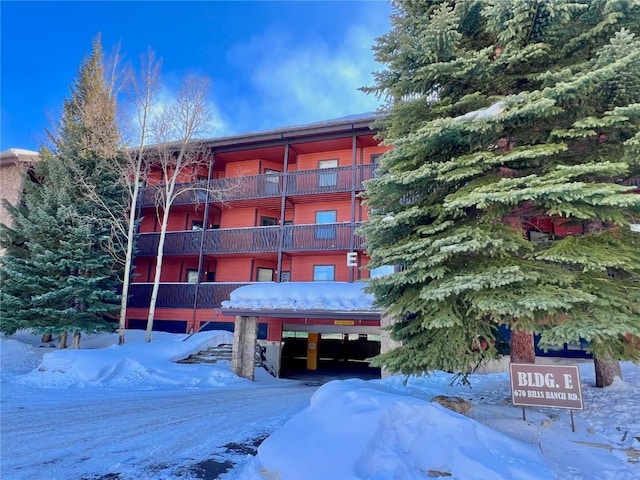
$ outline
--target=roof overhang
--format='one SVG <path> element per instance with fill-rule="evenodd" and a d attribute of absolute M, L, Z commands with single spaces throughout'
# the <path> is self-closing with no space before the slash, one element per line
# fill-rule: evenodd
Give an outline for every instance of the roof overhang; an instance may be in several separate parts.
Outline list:
<path fill-rule="evenodd" d="M 380 311 L 372 310 L 361 311 L 329 310 L 302 310 L 280 309 L 248 309 L 222 308 L 221 313 L 228 316 L 256 317 L 275 318 L 320 319 L 337 319 L 360 320 L 380 320 Z"/>
<path fill-rule="evenodd" d="M 29 150 L 12 148 L 13 149 L 6 150 L 0 153 L 0 166 L 16 165 L 25 163 L 29 164 L 34 162 L 38 160 L 39 154 L 38 152 Z"/>

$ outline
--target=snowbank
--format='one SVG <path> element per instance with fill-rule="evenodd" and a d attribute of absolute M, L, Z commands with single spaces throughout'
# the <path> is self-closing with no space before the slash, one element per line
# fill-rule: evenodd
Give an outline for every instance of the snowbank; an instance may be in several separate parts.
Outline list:
<path fill-rule="evenodd" d="M 308 408 L 296 415 L 282 428 L 273 434 L 260 446 L 256 462 L 249 467 L 254 473 L 262 471 L 265 478 L 320 480 L 329 479 L 359 479 L 384 480 L 391 479 L 422 480 L 426 477 L 445 476 L 467 480 L 537 480 L 552 479 L 556 476 L 535 447 L 512 439 L 473 420 L 425 400 L 398 392 L 382 384 L 353 379 L 345 381 L 334 381 L 324 385 L 314 395 Z"/>
<path fill-rule="evenodd" d="M 16 381 L 20 383 L 50 388 L 83 387 L 126 387 L 151 389 L 161 386 L 201 387 L 217 387 L 246 381 L 232 373 L 228 362 L 223 361 L 216 364 L 178 364 L 174 361 L 214 346 L 232 343 L 233 337 L 232 333 L 224 331 L 201 332 L 191 336 L 154 332 L 154 342 L 144 343 L 144 331 L 129 331 L 127 335 L 127 343 L 122 346 L 117 346 L 117 334 L 84 336 L 81 345 L 85 348 L 58 350 L 33 345 L 11 338 L 1 338 L 3 375 L 22 374 Z M 22 333 L 17 337 L 35 343 L 34 337 L 26 333 Z"/>

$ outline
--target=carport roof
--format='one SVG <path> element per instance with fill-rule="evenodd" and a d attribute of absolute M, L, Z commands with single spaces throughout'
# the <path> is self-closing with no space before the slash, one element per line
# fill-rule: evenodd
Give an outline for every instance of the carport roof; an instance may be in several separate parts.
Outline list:
<path fill-rule="evenodd" d="M 231 316 L 251 316 L 293 318 L 328 318 L 363 319 L 380 320 L 380 309 L 374 306 L 374 299 L 373 295 L 364 291 L 367 284 L 363 282 L 354 283 L 340 282 L 261 282 L 240 287 L 230 293 L 230 300 L 222 302 L 222 313 Z"/>

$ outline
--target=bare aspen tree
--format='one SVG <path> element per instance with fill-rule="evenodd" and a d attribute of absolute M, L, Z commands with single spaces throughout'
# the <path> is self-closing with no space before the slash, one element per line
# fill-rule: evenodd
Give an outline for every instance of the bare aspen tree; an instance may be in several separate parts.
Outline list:
<path fill-rule="evenodd" d="M 125 341 L 126 312 L 128 301 L 129 287 L 131 282 L 137 205 L 141 184 L 147 180 L 148 164 L 144 159 L 145 153 L 145 148 L 149 141 L 149 127 L 153 109 L 157 102 L 157 95 L 160 90 L 159 78 L 160 62 L 156 60 L 153 52 L 149 51 L 146 58 L 142 61 L 140 77 L 132 79 L 133 91 L 134 95 L 133 100 L 134 115 L 132 132 L 132 138 L 137 139 L 137 147 L 133 149 L 124 149 L 128 171 L 122 176 L 128 180 L 127 184 L 130 197 L 127 222 L 126 247 L 124 271 L 118 333 L 119 333 L 119 345 L 123 345 Z"/>
<path fill-rule="evenodd" d="M 156 60 L 154 52 L 150 50 L 141 60 L 140 73 L 135 75 L 131 69 L 120 66 L 121 57 L 118 48 L 112 56 L 106 81 L 113 99 L 123 88 L 132 93 L 127 98 L 120 123 L 118 152 L 124 158 L 110 167 L 118 170 L 119 181 L 123 186 L 126 193 L 125 201 L 117 208 L 107 205 L 97 192 L 97 188 L 83 175 L 78 174 L 76 180 L 81 186 L 84 193 L 106 213 L 112 230 L 111 240 L 115 242 L 110 250 L 115 261 L 124 267 L 122 290 L 119 317 L 119 345 L 123 345 L 125 341 L 126 312 L 132 274 L 133 252 L 135 241 L 136 210 L 141 184 L 145 182 L 148 170 L 145 156 L 147 145 L 151 141 L 149 131 L 154 108 L 158 102 L 158 95 L 160 91 L 160 61 Z"/>
<path fill-rule="evenodd" d="M 241 182 L 230 180 L 213 188 L 207 183 L 193 182 L 195 176 L 210 164 L 208 151 L 198 138 L 209 132 L 213 118 L 213 111 L 208 101 L 209 83 L 208 78 L 191 75 L 184 79 L 174 101 L 159 108 L 160 80 L 160 62 L 150 50 L 142 61 L 139 75 L 130 71 L 123 75 L 123 70 L 114 65 L 109 68 L 110 75 L 106 82 L 114 96 L 120 91 L 122 82 L 117 76 L 125 76 L 132 93 L 125 105 L 125 113 L 121 121 L 120 136 L 120 154 L 123 158 L 112 167 L 120 168 L 119 177 L 126 191 L 126 200 L 117 210 L 106 204 L 98 194 L 97 186 L 91 184 L 89 179 L 79 174 L 77 180 L 86 195 L 108 214 L 114 242 L 112 253 L 115 260 L 124 267 L 118 331 L 120 346 L 125 343 L 126 316 L 132 273 L 135 239 L 136 215 L 142 186 L 154 193 L 155 206 L 160 225 L 160 236 L 157 253 L 156 268 L 147 324 L 145 341 L 150 342 L 159 288 L 161 270 L 169 213 L 176 198 L 190 191 L 200 191 L 221 202 L 227 192 L 238 187 Z M 121 59 L 117 51 L 114 57 L 116 63 Z"/>
<path fill-rule="evenodd" d="M 209 161 L 205 145 L 196 138 L 208 132 L 213 118 L 213 112 L 208 102 L 209 87 L 210 83 L 207 78 L 190 75 L 184 79 L 178 92 L 174 103 L 164 106 L 161 112 L 153 120 L 151 129 L 153 148 L 147 150 L 146 160 L 160 172 L 161 178 L 153 187 L 156 191 L 156 209 L 160 223 L 160 231 L 153 287 L 150 302 L 146 330 L 145 341 L 150 343 L 160 282 L 165 241 L 170 210 L 176 198 L 190 190 L 200 190 L 202 187 L 192 183 L 183 184 L 183 180 L 192 180 L 199 170 L 208 165 Z"/>

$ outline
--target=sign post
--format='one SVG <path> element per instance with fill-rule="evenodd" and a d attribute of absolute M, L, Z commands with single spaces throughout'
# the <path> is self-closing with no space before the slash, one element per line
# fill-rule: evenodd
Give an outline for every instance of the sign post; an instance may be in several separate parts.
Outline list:
<path fill-rule="evenodd" d="M 581 385 L 578 366 L 574 365 L 555 365 L 521 364 L 511 363 L 510 368 L 510 374 L 512 397 L 512 404 L 523 406 L 523 421 L 525 417 L 524 408 L 528 406 L 563 408 L 570 410 L 572 429 L 575 433 L 575 426 L 573 416 L 573 409 L 583 410 L 583 404 L 581 390 Z"/>

